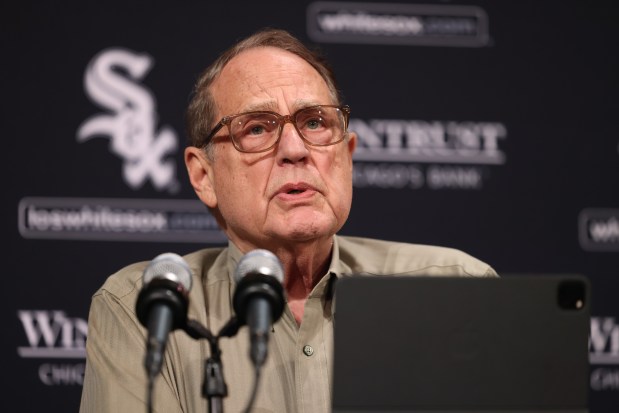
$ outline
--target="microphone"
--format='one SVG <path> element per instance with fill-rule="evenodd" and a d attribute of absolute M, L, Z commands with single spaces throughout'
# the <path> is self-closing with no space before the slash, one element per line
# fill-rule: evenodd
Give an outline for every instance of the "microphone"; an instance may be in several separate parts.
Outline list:
<path fill-rule="evenodd" d="M 237 285 L 233 298 L 233 307 L 240 324 L 248 326 L 250 333 L 250 357 L 256 369 L 261 367 L 267 357 L 269 333 L 271 328 L 271 324 L 277 321 L 282 315 L 285 303 L 284 293 L 282 285 L 284 275 L 282 266 L 278 258 L 268 250 L 256 249 L 244 255 L 238 264 L 234 275 Z"/>
<path fill-rule="evenodd" d="M 172 253 L 165 253 L 159 255 L 152 260 L 143 273 L 143 286 L 138 296 L 136 307 L 136 312 L 139 320 L 148 330 L 147 348 L 144 364 L 150 380 L 161 371 L 168 334 L 175 329 L 183 327 L 187 321 L 188 295 L 192 285 L 192 273 L 187 263 L 179 255 Z"/>

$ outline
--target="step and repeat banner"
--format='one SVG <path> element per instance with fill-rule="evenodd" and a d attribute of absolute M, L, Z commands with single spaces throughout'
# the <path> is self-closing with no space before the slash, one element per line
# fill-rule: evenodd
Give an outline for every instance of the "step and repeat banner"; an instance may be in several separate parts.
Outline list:
<path fill-rule="evenodd" d="M 592 285 L 590 403 L 591 413 L 615 412 L 619 402 L 619 16 L 612 2 L 486 2 L 478 1 L 322 2 L 192 2 L 77 2 L 73 5 L 26 2 L 3 7 L 2 58 L 3 225 L 2 352 L 4 362 L 2 411 L 77 412 L 83 379 L 89 298 L 111 273 L 132 262 L 150 260 L 162 252 L 184 253 L 226 242 L 215 221 L 197 199 L 188 182 L 182 156 L 185 144 L 184 113 L 192 86 L 200 71 L 231 43 L 265 26 L 283 28 L 324 52 L 333 65 L 351 114 L 350 128 L 360 135 L 355 157 L 353 210 L 342 234 L 457 247 L 488 262 L 501 274 L 584 274 Z"/>

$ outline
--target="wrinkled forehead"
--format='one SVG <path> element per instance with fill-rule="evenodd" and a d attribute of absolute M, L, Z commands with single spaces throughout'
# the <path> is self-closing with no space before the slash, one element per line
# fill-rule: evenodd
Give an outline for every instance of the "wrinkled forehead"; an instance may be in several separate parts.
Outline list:
<path fill-rule="evenodd" d="M 307 106 L 313 104 L 336 104 L 333 94 L 324 78 L 312 65 L 300 57 L 290 52 L 273 47 L 257 47 L 243 51 L 229 61 L 209 87 L 219 117 L 248 110 L 269 110 L 276 111 L 281 110 L 282 101 L 286 100 L 287 105 L 297 102 L 289 108 Z"/>

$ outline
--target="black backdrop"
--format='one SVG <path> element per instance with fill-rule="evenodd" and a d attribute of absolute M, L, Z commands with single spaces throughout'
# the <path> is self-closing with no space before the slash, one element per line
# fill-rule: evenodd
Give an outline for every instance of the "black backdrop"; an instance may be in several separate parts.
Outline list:
<path fill-rule="evenodd" d="M 71 5 L 23 3 L 2 7 L 2 140 L 4 147 L 2 208 L 4 275 L 2 294 L 3 411 L 77 411 L 81 389 L 85 325 L 91 295 L 110 273 L 127 264 L 168 251 L 184 253 L 223 241 L 191 191 L 182 162 L 183 114 L 191 87 L 200 70 L 233 41 L 263 26 L 280 27 L 321 48 L 332 62 L 352 115 L 351 126 L 362 138 L 356 160 L 353 210 L 343 234 L 458 247 L 492 264 L 502 274 L 541 273 L 581 273 L 592 282 L 591 361 L 591 412 L 614 412 L 619 404 L 619 273 L 619 137 L 618 128 L 619 14 L 610 2 L 465 2 L 436 1 L 391 3 L 301 2 L 143 2 L 82 2 Z M 91 67 L 90 83 L 84 78 Z"/>

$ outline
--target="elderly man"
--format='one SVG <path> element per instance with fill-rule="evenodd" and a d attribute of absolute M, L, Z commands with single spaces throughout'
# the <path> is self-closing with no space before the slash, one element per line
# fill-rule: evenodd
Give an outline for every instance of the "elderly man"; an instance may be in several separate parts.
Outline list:
<path fill-rule="evenodd" d="M 216 333 L 234 314 L 231 299 L 236 286 L 232 275 L 242 255 L 257 248 L 271 250 L 282 262 L 287 303 L 283 316 L 272 327 L 268 354 L 253 412 L 329 412 L 331 405 L 334 282 L 339 278 L 353 273 L 431 275 L 496 276 L 492 267 L 462 252 L 451 249 L 335 235 L 347 220 L 352 200 L 352 157 L 358 137 L 347 129 L 349 109 L 342 104 L 332 72 L 325 62 L 285 31 L 264 29 L 226 50 L 200 77 L 187 113 L 191 144 L 184 153 L 190 181 L 198 197 L 210 210 L 229 239 L 228 248 L 209 248 L 184 256 L 193 271 L 194 285 L 189 298 L 188 315 Z M 129 266 L 111 276 L 93 298 L 89 318 L 88 356 L 81 412 L 137 412 L 145 410 L 146 380 L 143 364 L 146 332 L 135 315 L 135 305 L 146 262 Z M 207 412 L 207 402 L 201 392 L 205 360 L 209 355 L 208 345 L 176 330 L 169 336 L 162 373 L 155 383 L 153 405 L 157 412 Z M 230 395 L 224 399 L 225 411 L 238 412 L 245 408 L 253 386 L 253 367 L 249 359 L 247 330 L 242 328 L 236 337 L 221 340 L 223 368 Z"/>

